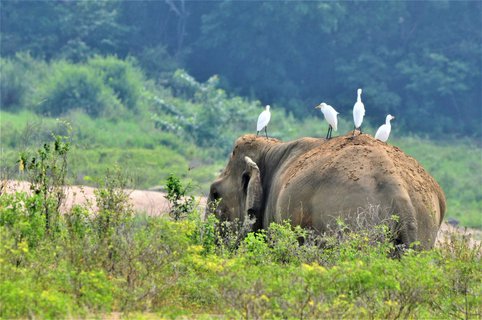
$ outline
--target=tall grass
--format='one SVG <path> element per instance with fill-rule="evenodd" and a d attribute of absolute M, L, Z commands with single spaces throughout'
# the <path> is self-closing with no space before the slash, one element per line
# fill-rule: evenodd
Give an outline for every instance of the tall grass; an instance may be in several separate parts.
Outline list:
<path fill-rule="evenodd" d="M 481 248 L 470 246 L 467 237 L 454 234 L 439 248 L 425 252 L 407 251 L 397 259 L 389 258 L 393 248 L 387 226 L 376 225 L 353 232 L 346 231 L 346 225 L 332 235 L 322 237 L 300 227 L 292 228 L 289 223 L 273 224 L 266 231 L 248 234 L 240 238 L 237 229 L 221 223 L 211 215 L 204 221 L 195 207 L 184 220 L 172 221 L 166 217 L 134 216 L 122 190 L 124 185 L 122 177 L 116 174 L 104 177 L 105 183 L 96 193 L 99 210 L 94 213 L 87 207 L 78 206 L 63 215 L 56 215 L 56 230 L 47 233 L 42 209 L 44 200 L 49 203 L 53 200 L 49 195 L 0 194 L 0 306 L 0 318 L 96 318 L 112 312 L 121 312 L 126 316 L 133 313 L 146 313 L 160 317 L 284 318 L 326 318 L 390 319 L 409 318 L 481 318 L 479 296 L 482 289 Z"/>

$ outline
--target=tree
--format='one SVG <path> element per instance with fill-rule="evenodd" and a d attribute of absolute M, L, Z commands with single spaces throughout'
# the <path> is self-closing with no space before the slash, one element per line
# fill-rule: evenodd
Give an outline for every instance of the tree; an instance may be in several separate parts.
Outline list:
<path fill-rule="evenodd" d="M 29 2 L 17 0 L 1 1 L 1 40 L 2 44 L 0 51 L 2 56 L 10 56 L 21 51 L 28 51 L 35 57 L 41 57 L 49 60 L 57 58 L 66 58 L 73 61 L 82 61 L 95 54 L 107 54 L 119 50 L 120 40 L 125 30 L 117 21 L 119 1 L 49 1 Z"/>
<path fill-rule="evenodd" d="M 256 97 L 267 103 L 279 102 L 300 117 L 305 116 L 309 107 L 321 101 L 326 101 L 338 107 L 342 114 L 349 113 L 355 100 L 357 88 L 363 86 L 368 118 L 380 123 L 388 112 L 396 115 L 408 129 L 436 135 L 450 131 L 480 136 L 482 131 L 478 123 L 482 117 L 480 105 L 482 101 L 481 92 L 482 21 L 480 17 L 482 6 L 481 2 L 390 2 L 386 3 L 361 1 L 343 2 L 245 2 L 223 1 L 204 16 L 201 27 L 202 33 L 195 47 L 196 57 L 188 60 L 188 66 L 194 75 L 203 79 L 214 73 L 220 75 L 225 86 L 242 94 Z M 432 122 L 427 125 L 428 117 Z"/>

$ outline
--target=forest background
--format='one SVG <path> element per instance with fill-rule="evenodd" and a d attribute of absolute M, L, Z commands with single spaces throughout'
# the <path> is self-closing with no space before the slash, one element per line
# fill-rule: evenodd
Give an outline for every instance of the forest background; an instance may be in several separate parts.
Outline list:
<path fill-rule="evenodd" d="M 253 132 L 257 116 L 265 104 L 272 105 L 273 118 L 268 131 L 272 136 L 286 140 L 307 136 L 323 137 L 326 127 L 314 106 L 324 100 L 340 112 L 340 135 L 351 129 L 351 112 L 358 87 L 363 88 L 363 100 L 367 109 L 366 132 L 373 134 L 388 112 L 396 116 L 391 142 L 421 162 L 443 187 L 448 199 L 448 215 L 469 226 L 482 227 L 479 215 L 482 210 L 481 108 L 482 4 L 476 1 L 394 2 L 335 1 L 325 2 L 283 1 L 276 2 L 204 1 L 0 1 L 1 109 L 1 165 L 5 176 L 18 178 L 19 160 L 51 138 L 51 132 L 67 136 L 73 141 L 70 182 L 80 184 L 94 184 L 108 169 L 118 165 L 131 176 L 133 187 L 146 188 L 162 184 L 170 172 L 191 181 L 197 193 L 206 193 L 209 184 L 223 166 L 235 138 L 244 133 Z"/>

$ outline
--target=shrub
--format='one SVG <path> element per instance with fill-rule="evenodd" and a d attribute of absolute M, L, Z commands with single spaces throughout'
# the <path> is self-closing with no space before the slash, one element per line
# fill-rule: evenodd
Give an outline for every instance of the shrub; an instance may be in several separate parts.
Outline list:
<path fill-rule="evenodd" d="M 60 136 L 56 136 L 53 143 L 45 143 L 31 158 L 24 153 L 20 155 L 19 164 L 20 171 L 26 170 L 31 183 L 30 187 L 37 199 L 31 206 L 39 211 L 35 214 L 40 214 L 44 216 L 45 222 L 45 228 L 47 233 L 56 232 L 58 222 L 58 215 L 60 207 L 65 197 L 64 188 L 67 171 L 67 158 L 70 147 L 70 143 L 66 141 L 67 137 Z"/>
<path fill-rule="evenodd" d="M 102 57 L 98 56 L 87 61 L 87 65 L 91 67 L 93 71 L 99 75 L 103 81 L 104 85 L 109 86 L 120 101 L 129 109 L 134 110 L 137 105 L 142 92 L 142 88 L 144 80 L 142 72 L 134 66 L 132 60 L 121 60 L 113 56 Z"/>
<path fill-rule="evenodd" d="M 138 56 L 139 62 L 145 72 L 147 76 L 153 79 L 159 79 L 163 74 L 161 73 L 170 73 L 174 72 L 179 65 L 175 58 L 170 55 L 169 54 L 165 45 L 160 44 L 160 45 L 145 48 Z"/>
<path fill-rule="evenodd" d="M 169 215 L 176 221 L 186 217 L 194 208 L 194 198 L 192 195 L 188 196 L 188 192 L 191 187 L 189 184 L 185 187 L 182 184 L 179 178 L 171 174 L 167 179 L 165 188 L 168 194 L 164 197 L 170 202 L 170 208 Z"/>
<path fill-rule="evenodd" d="M 12 60 L 8 59 L 0 58 L 0 108 L 3 110 L 13 110 L 22 106 L 24 102 L 27 87 L 27 83 L 25 80 L 25 70 Z"/>
<path fill-rule="evenodd" d="M 40 90 L 43 100 L 39 105 L 38 112 L 52 116 L 58 116 L 63 115 L 71 110 L 80 109 L 92 116 L 99 116 L 117 113 L 122 109 L 122 105 L 116 97 L 112 89 L 108 86 L 104 84 L 103 79 L 93 68 L 85 65 L 76 65 L 61 61 L 51 65 L 51 75 L 41 85 Z"/>
<path fill-rule="evenodd" d="M 36 89 L 40 80 L 45 78 L 47 70 L 47 65 L 43 61 L 35 60 L 27 53 L 21 52 L 10 58 L 0 58 L 0 109 L 8 111 L 17 111 L 26 107 L 30 107 L 30 105 L 38 103 L 35 99 Z"/>
<path fill-rule="evenodd" d="M 482 291 L 482 242 L 475 242 L 468 232 L 461 234 L 451 232 L 440 245 L 440 252 L 439 263 L 443 268 L 447 295 L 447 299 L 443 301 L 433 300 L 432 304 L 446 314 L 453 318 L 480 318 L 482 315 L 482 311 L 480 307 L 480 298 Z"/>

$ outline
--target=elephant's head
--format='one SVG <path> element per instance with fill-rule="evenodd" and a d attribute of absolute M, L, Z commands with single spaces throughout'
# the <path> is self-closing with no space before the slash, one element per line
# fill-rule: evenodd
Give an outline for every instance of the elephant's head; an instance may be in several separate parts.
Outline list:
<path fill-rule="evenodd" d="M 261 222 L 260 217 L 263 204 L 262 170 L 257 162 L 261 160 L 266 149 L 270 144 L 276 141 L 275 139 L 257 138 L 253 135 L 248 135 L 240 138 L 236 141 L 235 146 L 225 169 L 216 180 L 212 183 L 208 200 L 208 205 L 218 204 L 214 211 L 220 220 L 226 220 L 233 221 L 237 219 L 242 222 L 246 216 L 255 217 L 257 221 L 256 225 Z"/>

